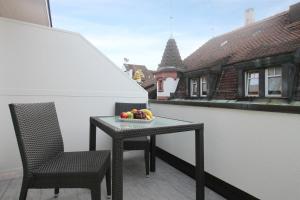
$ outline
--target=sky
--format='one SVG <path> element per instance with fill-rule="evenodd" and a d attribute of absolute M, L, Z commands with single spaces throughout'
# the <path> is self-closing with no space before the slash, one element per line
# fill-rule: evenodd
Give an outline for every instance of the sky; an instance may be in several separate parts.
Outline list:
<path fill-rule="evenodd" d="M 214 37 L 241 27 L 244 25 L 244 13 L 247 8 L 254 8 L 256 21 L 266 18 L 283 11 L 288 10 L 289 6 L 300 1 L 294 0 L 50 0 L 51 14 L 52 15 L 53 27 L 63 29 L 80 33 L 116 64 L 117 66 L 122 67 L 125 58 L 129 59 L 128 63 L 146 65 L 148 69 L 156 70 L 161 60 L 167 40 L 172 36 L 176 40 L 182 59 L 187 57 L 207 41 Z"/>

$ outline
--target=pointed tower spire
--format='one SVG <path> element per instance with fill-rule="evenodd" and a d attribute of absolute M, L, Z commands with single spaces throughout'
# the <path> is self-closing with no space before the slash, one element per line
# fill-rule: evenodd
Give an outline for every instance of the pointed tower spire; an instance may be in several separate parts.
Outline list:
<path fill-rule="evenodd" d="M 165 68 L 174 68 L 178 70 L 180 70 L 184 69 L 182 60 L 177 46 L 176 42 L 174 38 L 170 38 L 167 42 L 167 44 L 165 48 L 161 62 L 159 65 L 158 70 L 159 71 Z"/>

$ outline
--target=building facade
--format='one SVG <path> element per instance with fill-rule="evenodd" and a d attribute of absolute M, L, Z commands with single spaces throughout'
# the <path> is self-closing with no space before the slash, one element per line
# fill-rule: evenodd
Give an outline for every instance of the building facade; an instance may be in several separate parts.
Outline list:
<path fill-rule="evenodd" d="M 300 101 L 300 83 L 299 79 L 300 57 L 300 3 L 290 6 L 289 10 L 263 20 L 249 23 L 249 19 L 245 26 L 225 34 L 215 37 L 210 40 L 189 56 L 183 60 L 183 69 L 175 91 L 168 98 L 194 99 L 207 100 L 217 99 L 224 100 L 254 101 L 264 99 L 277 99 L 290 102 L 291 101 Z"/>

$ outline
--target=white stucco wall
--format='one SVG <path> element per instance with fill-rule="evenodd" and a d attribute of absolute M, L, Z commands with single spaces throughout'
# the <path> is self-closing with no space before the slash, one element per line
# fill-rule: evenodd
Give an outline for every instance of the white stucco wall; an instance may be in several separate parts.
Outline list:
<path fill-rule="evenodd" d="M 239 110 L 215 108 L 171 105 L 157 104 L 151 103 L 150 107 L 156 115 L 169 117 L 198 122 L 204 122 L 205 126 L 204 130 L 205 156 L 205 170 L 211 174 L 251 194 L 260 199 L 267 200 L 296 200 L 300 199 L 300 131 L 300 114 L 290 114 Z M 177 134 L 157 136 L 157 146 L 186 161 L 193 164 L 195 163 L 194 144 L 194 134 L 188 133 L 175 133 Z"/>
<path fill-rule="evenodd" d="M 158 88 L 157 89 L 157 96 L 168 97 L 170 96 L 170 93 L 174 93 L 177 87 L 179 80 L 179 78 L 175 79 L 170 77 L 168 78 L 166 78 L 163 82 L 163 88 L 164 88 L 163 92 L 159 92 Z M 156 86 L 158 87 L 158 85 Z"/>
<path fill-rule="evenodd" d="M 120 69 L 79 34 L 6 19 L 0 17 L 0 115 L 0 176 L 6 173 L 8 174 L 21 168 L 21 162 L 19 154 L 15 135 L 8 107 L 9 103 L 43 102 L 54 101 L 56 104 L 58 116 L 62 131 L 66 151 L 88 150 L 89 130 L 89 117 L 97 115 L 112 115 L 114 112 L 114 105 L 116 101 L 121 102 L 147 102 L 147 92 L 131 79 Z M 103 133 L 98 135 L 97 140 L 97 148 L 101 149 L 106 148 L 110 148 L 110 138 Z"/>

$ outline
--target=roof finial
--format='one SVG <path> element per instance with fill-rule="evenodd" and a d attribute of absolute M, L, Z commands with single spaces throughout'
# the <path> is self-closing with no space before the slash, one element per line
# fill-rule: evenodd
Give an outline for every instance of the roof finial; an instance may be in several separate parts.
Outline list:
<path fill-rule="evenodd" d="M 174 18 L 172 14 L 173 14 L 173 11 L 172 0 L 170 0 L 170 2 L 169 7 L 170 5 L 169 10 L 170 14 L 169 18 L 169 22 L 170 34 L 170 38 L 173 38 L 173 20 Z"/>

